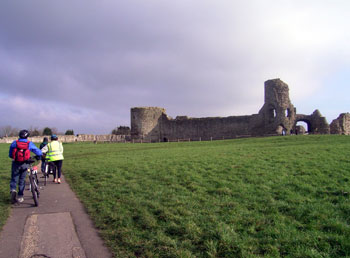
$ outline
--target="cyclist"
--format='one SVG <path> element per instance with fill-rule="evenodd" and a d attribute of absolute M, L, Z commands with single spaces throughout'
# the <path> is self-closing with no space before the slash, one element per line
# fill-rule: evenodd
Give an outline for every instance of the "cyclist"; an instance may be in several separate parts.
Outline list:
<path fill-rule="evenodd" d="M 41 172 L 43 173 L 45 170 L 45 154 L 43 153 L 41 160 Z M 48 138 L 46 136 L 45 138 L 44 136 L 43 141 L 40 145 L 40 150 L 42 150 L 46 145 L 47 147 L 48 142 Z"/>
<path fill-rule="evenodd" d="M 63 148 L 62 143 L 58 141 L 58 137 L 56 135 L 52 135 L 51 138 L 51 142 L 46 146 L 42 149 L 43 153 L 46 153 L 46 159 L 50 162 L 54 163 L 54 165 L 58 168 L 54 170 L 54 175 L 53 173 L 54 178 L 53 182 L 60 184 L 61 182 L 61 178 L 60 180 L 61 174 L 61 169 L 64 157 L 63 156 Z M 56 171 L 57 170 L 57 179 L 56 176 Z"/>
<path fill-rule="evenodd" d="M 9 157 L 13 159 L 11 173 L 10 189 L 11 199 L 11 203 L 13 204 L 17 202 L 24 202 L 23 196 L 23 192 L 25 187 L 25 179 L 29 165 L 27 162 L 30 157 L 30 152 L 33 152 L 39 160 L 42 154 L 41 150 L 36 147 L 35 144 L 27 139 L 30 135 L 27 130 L 21 130 L 19 133 L 19 139 L 12 142 L 10 146 L 9 153 Z M 17 181 L 18 183 L 18 197 L 17 194 Z"/>

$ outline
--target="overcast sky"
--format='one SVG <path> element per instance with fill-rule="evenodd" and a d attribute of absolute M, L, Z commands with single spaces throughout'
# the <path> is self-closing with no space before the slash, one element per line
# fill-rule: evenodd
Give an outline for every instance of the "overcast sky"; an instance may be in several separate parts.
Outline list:
<path fill-rule="evenodd" d="M 193 117 L 244 115 L 256 114 L 264 103 L 264 80 L 279 78 L 289 85 L 290 98 L 298 113 L 310 114 L 317 108 L 329 123 L 341 113 L 350 111 L 350 29 L 350 0 L 179 0 L 175 1 L 157 0 L 62 0 L 58 1 L 36 0 L 0 0 L 0 126 L 10 125 L 19 129 L 33 127 L 54 127 L 63 132 L 71 128 L 76 133 L 107 134 L 116 126 L 125 125 L 130 126 L 130 107 L 157 106 L 165 108 L 169 116 L 186 115 Z"/>

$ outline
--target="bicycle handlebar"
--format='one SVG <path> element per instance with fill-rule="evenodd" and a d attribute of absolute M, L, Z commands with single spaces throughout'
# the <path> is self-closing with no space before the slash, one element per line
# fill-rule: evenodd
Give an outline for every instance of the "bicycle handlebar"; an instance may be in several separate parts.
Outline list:
<path fill-rule="evenodd" d="M 30 157 L 26 162 L 30 164 L 37 162 L 40 160 L 40 156 L 36 156 L 34 157 Z"/>

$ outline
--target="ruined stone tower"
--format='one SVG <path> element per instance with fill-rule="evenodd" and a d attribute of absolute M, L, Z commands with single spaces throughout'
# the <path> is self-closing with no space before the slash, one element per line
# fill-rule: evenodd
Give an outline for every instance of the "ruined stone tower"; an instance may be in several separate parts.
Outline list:
<path fill-rule="evenodd" d="M 165 113 L 165 109 L 157 107 L 135 107 L 131 109 L 131 137 L 134 139 L 149 139 L 152 135 L 156 135 L 157 140 L 160 132 L 160 119 L 163 113 Z M 153 139 L 155 137 L 152 137 L 152 141 Z"/>
<path fill-rule="evenodd" d="M 261 119 L 263 119 L 263 125 L 261 128 L 265 133 L 272 134 L 276 133 L 281 134 L 289 134 L 295 125 L 295 115 L 296 111 L 289 98 L 289 90 L 288 85 L 279 79 L 273 79 L 265 82 L 265 99 L 264 104 L 262 108 L 259 113 Z"/>
<path fill-rule="evenodd" d="M 350 135 L 350 113 L 341 113 L 337 119 L 334 119 L 330 125 L 330 128 L 331 134 L 337 134 Z"/>

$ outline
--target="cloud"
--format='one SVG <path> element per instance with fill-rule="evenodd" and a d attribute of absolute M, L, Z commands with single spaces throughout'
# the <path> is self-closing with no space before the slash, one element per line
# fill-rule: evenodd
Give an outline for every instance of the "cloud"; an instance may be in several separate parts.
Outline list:
<path fill-rule="evenodd" d="M 150 0 L 146 2 L 137 0 L 123 1 L 104 0 L 100 1 L 39 1 L 21 2 L 8 0 L 0 2 L 0 92 L 12 99 L 17 98 L 26 99 L 36 114 L 48 109 L 50 116 L 40 118 L 40 124 L 55 123 L 63 130 L 73 125 L 85 132 L 107 133 L 119 124 L 129 125 L 130 107 L 141 106 L 160 106 L 166 108 L 169 115 L 210 116 L 247 115 L 258 112 L 263 103 L 263 82 L 268 79 L 281 78 L 290 86 L 291 101 L 298 107 L 306 104 L 320 108 L 329 109 L 316 98 L 318 92 L 327 88 L 329 79 L 339 74 L 339 69 L 349 68 L 349 51 L 347 45 L 349 34 L 344 32 L 350 19 L 347 13 L 350 4 L 346 1 L 291 1 L 285 0 L 215 1 L 207 0 L 170 2 Z M 15 126 L 21 122 L 13 115 L 5 120 Z M 9 103 L 0 102 L 0 108 L 6 108 Z M 10 111 L 18 115 L 18 110 L 13 107 Z"/>
<path fill-rule="evenodd" d="M 103 132 L 110 133 L 112 129 L 117 126 L 116 120 L 117 122 L 118 113 L 115 113 L 115 120 L 105 113 L 94 110 L 82 109 L 78 107 L 63 105 L 59 103 L 43 101 L 39 102 L 20 97 L 6 98 L 1 97 L 0 100 L 0 114 L 2 118 L 2 126 L 14 124 L 13 123 L 14 118 L 17 122 L 15 127 L 23 128 L 38 127 L 42 129 L 45 127 L 56 128 L 62 133 L 69 129 L 74 129 L 76 133 L 80 133 Z"/>

